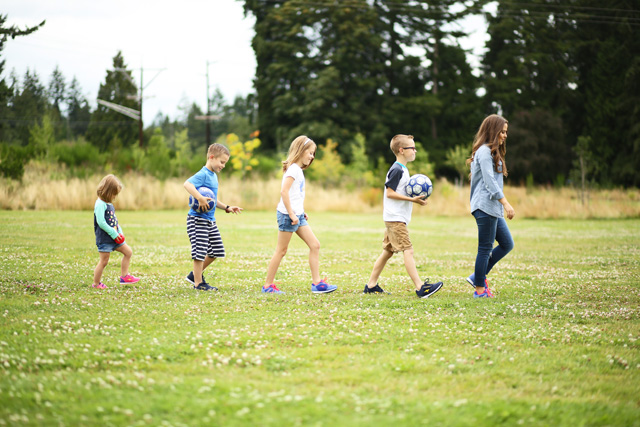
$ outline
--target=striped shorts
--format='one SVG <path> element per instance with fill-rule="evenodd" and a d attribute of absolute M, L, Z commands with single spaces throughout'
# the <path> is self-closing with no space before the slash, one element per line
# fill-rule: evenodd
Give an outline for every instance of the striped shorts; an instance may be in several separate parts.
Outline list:
<path fill-rule="evenodd" d="M 191 256 L 193 260 L 204 261 L 206 255 L 212 258 L 221 258 L 225 257 L 225 252 L 221 236 L 217 226 L 215 222 L 195 216 L 187 215 L 187 233 L 189 237 L 191 245 Z"/>

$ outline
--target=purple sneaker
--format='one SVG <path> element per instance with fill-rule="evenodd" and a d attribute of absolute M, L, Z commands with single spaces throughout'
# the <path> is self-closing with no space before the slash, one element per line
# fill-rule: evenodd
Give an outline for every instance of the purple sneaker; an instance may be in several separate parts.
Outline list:
<path fill-rule="evenodd" d="M 311 288 L 312 293 L 329 293 L 334 291 L 337 290 L 337 286 L 326 283 L 326 278 L 324 278 L 316 284 L 312 283 Z"/>

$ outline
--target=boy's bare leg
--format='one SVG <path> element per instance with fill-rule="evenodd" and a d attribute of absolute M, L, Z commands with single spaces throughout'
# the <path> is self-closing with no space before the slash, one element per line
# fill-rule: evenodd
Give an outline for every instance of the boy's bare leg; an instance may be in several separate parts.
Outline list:
<path fill-rule="evenodd" d="M 202 275 L 204 263 L 204 261 L 194 260 L 193 261 L 194 264 L 193 269 L 194 281 L 196 285 L 196 286 L 202 283 Z"/>
<path fill-rule="evenodd" d="M 405 267 L 409 275 L 414 283 L 416 290 L 420 290 L 423 284 L 416 267 L 415 261 L 413 255 L 414 252 L 412 248 L 404 251 L 404 261 Z"/>
<path fill-rule="evenodd" d="M 368 287 L 371 288 L 375 287 L 380 275 L 389 259 L 393 256 L 393 252 L 384 249 L 381 254 L 375 262 L 369 281 L 367 284 Z"/>
<path fill-rule="evenodd" d="M 217 259 L 215 257 L 211 257 L 208 255 L 207 254 L 203 263 L 203 267 L 202 271 L 203 271 L 212 263 Z M 195 275 L 195 272 L 194 273 Z"/>

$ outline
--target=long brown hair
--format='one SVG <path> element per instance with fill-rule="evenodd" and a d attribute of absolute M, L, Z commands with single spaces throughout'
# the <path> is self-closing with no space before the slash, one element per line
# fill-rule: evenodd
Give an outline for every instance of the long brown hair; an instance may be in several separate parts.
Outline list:
<path fill-rule="evenodd" d="M 466 162 L 468 167 L 473 160 L 476 152 L 482 145 L 488 144 L 492 155 L 494 166 L 494 170 L 499 173 L 499 163 L 502 162 L 502 172 L 503 176 L 508 176 L 508 172 L 505 160 L 506 150 L 506 142 L 500 145 L 500 134 L 508 121 L 500 115 L 494 114 L 485 118 L 479 128 L 474 138 L 471 155 Z"/>
<path fill-rule="evenodd" d="M 315 151 L 316 147 L 316 143 L 305 135 L 301 135 L 294 139 L 291 144 L 289 149 L 288 156 L 286 160 L 282 162 L 283 168 L 283 172 L 287 172 L 286 171 L 290 165 L 298 161 L 306 150 L 311 149 Z"/>

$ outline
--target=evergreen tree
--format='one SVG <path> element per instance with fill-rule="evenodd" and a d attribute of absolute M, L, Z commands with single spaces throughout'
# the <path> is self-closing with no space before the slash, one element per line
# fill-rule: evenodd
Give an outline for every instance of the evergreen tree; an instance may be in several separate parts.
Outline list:
<path fill-rule="evenodd" d="M 63 102 L 65 101 L 67 88 L 66 80 L 58 66 L 56 67 L 52 73 L 49 82 L 47 93 L 49 108 L 49 116 L 56 140 L 62 139 L 67 134 L 65 121 L 63 117 L 64 114 L 62 110 Z"/>
<path fill-rule="evenodd" d="M 20 144 L 25 145 L 29 144 L 30 132 L 30 128 L 38 124 L 46 112 L 48 103 L 44 85 L 40 82 L 38 74 L 27 69 L 24 76 L 20 90 L 17 91 L 13 101 L 12 108 L 13 112 L 15 135 Z"/>
<path fill-rule="evenodd" d="M 15 134 L 15 124 L 14 119 L 15 115 L 12 107 L 16 88 L 15 85 L 8 85 L 3 77 L 3 73 L 5 65 L 5 60 L 0 58 L 0 118 L 0 142 L 8 142 L 16 140 L 18 138 Z M 45 21 L 35 26 L 22 29 L 15 25 L 10 27 L 6 26 L 8 15 L 4 14 L 0 14 L 0 56 L 9 37 L 14 40 L 17 37 L 29 35 L 43 26 Z M 24 131 L 21 136 L 25 137 Z"/>
<path fill-rule="evenodd" d="M 253 41 L 257 64 L 255 84 L 259 109 L 258 122 L 264 147 L 283 151 L 294 136 L 305 133 L 321 141 L 331 138 L 339 142 L 337 149 L 347 161 L 352 151 L 350 145 L 356 132 L 365 135 L 368 157 L 377 159 L 381 155 L 392 158 L 387 142 L 394 133 L 414 133 L 426 141 L 430 150 L 439 144 L 443 162 L 445 142 L 455 144 L 459 137 L 449 138 L 451 128 L 461 132 L 461 121 L 476 121 L 481 112 L 477 95 L 478 81 L 472 75 L 463 51 L 452 40 L 462 32 L 444 31 L 444 27 L 474 10 L 482 1 L 471 1 L 458 13 L 449 12 L 454 0 L 440 0 L 435 7 L 432 1 L 403 2 L 399 0 L 377 1 L 353 0 L 346 3 L 324 0 L 312 2 L 246 0 L 245 11 L 256 15 L 256 35 Z M 442 105 L 461 93 L 465 95 L 456 108 L 445 110 Z M 423 55 L 413 53 L 416 47 L 424 49 L 433 66 L 425 70 Z M 459 73 L 463 77 L 445 76 L 440 80 L 439 73 Z M 441 121 L 442 134 L 436 134 L 436 123 Z M 432 39 L 436 33 L 439 40 L 434 48 Z"/>
<path fill-rule="evenodd" d="M 511 162 L 510 175 L 519 179 L 530 176 L 537 182 L 554 181 L 558 175 L 567 176 L 571 166 L 571 146 L 576 142 L 575 123 L 582 111 L 579 93 L 576 89 L 577 77 L 574 47 L 576 42 L 576 24 L 569 18 L 573 12 L 559 0 L 533 0 L 527 3 L 509 0 L 501 0 L 499 4 L 496 16 L 487 16 L 490 39 L 483 63 L 483 68 L 487 101 L 491 104 L 488 112 L 499 112 L 509 120 L 518 122 L 510 127 L 509 149 Z M 514 132 L 529 136 L 525 139 L 515 138 Z M 527 160 L 537 156 L 539 162 L 532 162 Z M 560 130 L 551 135 L 549 129 Z M 545 121 L 530 120 L 533 116 Z M 545 143 L 547 136 L 552 140 Z"/>
<path fill-rule="evenodd" d="M 102 105 L 98 105 L 92 115 L 87 133 L 87 140 L 103 151 L 111 147 L 130 146 L 138 142 L 138 122 Z M 138 109 L 137 95 L 138 91 L 133 79 L 131 71 L 127 69 L 122 53 L 118 52 L 113 59 L 113 70 L 107 70 L 105 82 L 101 84 L 98 93 L 98 99 L 110 102 L 133 109 Z"/>
<path fill-rule="evenodd" d="M 83 93 L 78 80 L 74 77 L 70 84 L 67 92 L 65 101 L 67 106 L 67 116 L 70 133 L 72 137 L 77 137 L 84 136 L 88 129 L 91 118 L 91 111 L 87 100 Z"/>
<path fill-rule="evenodd" d="M 597 178 L 601 183 L 640 187 L 640 103 L 640 9 L 637 0 L 613 0 L 606 3 L 606 8 L 602 8 L 601 1 L 583 0 L 578 3 L 582 8 L 576 22 L 578 85 L 582 98 L 581 118 L 575 137 L 588 138 L 593 157 L 600 166 L 597 171 Z M 595 18 L 590 11 L 598 7 L 599 13 Z"/>

